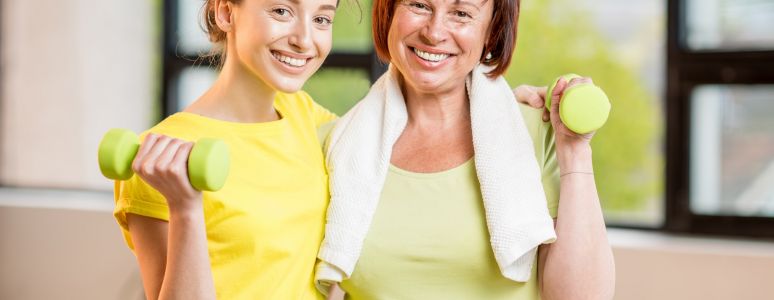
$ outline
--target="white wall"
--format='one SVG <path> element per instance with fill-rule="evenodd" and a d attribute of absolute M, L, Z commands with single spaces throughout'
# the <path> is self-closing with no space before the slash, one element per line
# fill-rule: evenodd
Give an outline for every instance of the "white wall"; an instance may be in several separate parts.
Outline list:
<path fill-rule="evenodd" d="M 0 51 L 0 68 L 2 81 L 0 100 L 0 184 L 10 186 L 24 186 L 93 189 L 109 189 L 113 187 L 99 174 L 96 158 L 97 145 L 105 131 L 113 127 L 123 127 L 139 131 L 148 128 L 154 120 L 160 64 L 157 39 L 160 32 L 156 15 L 161 1 L 147 0 L 113 0 L 109 1 L 75 0 L 66 1 L 56 0 L 3 0 L 2 5 L 2 39 Z"/>

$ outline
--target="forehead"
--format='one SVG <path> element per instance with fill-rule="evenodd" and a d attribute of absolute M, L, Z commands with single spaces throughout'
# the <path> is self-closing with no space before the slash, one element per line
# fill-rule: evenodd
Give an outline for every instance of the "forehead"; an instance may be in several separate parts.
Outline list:
<path fill-rule="evenodd" d="M 443 2 L 456 5 L 464 5 L 483 6 L 487 4 L 488 4 L 489 0 L 440 0 L 435 2 Z M 499 1 L 497 0 L 492 0 L 495 1 Z"/>
<path fill-rule="evenodd" d="M 495 5 L 492 3 L 495 1 L 506 1 L 504 0 L 426 0 L 436 6 L 446 5 L 451 6 L 474 7 L 478 9 L 482 9 L 487 10 Z"/>
<path fill-rule="evenodd" d="M 267 4 L 285 3 L 290 4 L 297 6 L 305 6 L 316 7 L 325 5 L 337 7 L 339 3 L 339 0 L 253 0 L 252 2 Z"/>

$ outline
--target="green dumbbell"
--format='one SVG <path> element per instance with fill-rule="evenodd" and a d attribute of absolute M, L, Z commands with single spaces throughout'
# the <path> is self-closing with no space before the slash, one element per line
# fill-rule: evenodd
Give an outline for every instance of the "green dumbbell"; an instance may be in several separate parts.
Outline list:
<path fill-rule="evenodd" d="M 230 161 L 228 148 L 222 140 L 208 138 L 203 138 L 198 140 L 192 149 L 188 159 L 188 176 L 192 186 L 201 191 L 216 191 L 223 187 L 229 171 Z M 129 130 L 123 129 L 110 129 L 105 135 L 100 143 L 98 153 L 98 159 L 101 172 L 106 178 L 117 180 L 127 180 L 133 176 L 132 164 L 140 145 L 138 136 Z"/>
<path fill-rule="evenodd" d="M 565 126 L 574 132 L 581 134 L 592 132 L 602 127 L 608 118 L 611 107 L 610 101 L 604 92 L 598 87 L 590 83 L 582 83 L 569 88 L 565 89 L 561 98 L 559 111 L 560 117 Z M 546 107 L 550 109 L 552 91 L 562 77 L 568 82 L 574 78 L 580 78 L 581 76 L 574 74 L 568 74 L 558 77 L 549 87 L 546 95 Z"/>

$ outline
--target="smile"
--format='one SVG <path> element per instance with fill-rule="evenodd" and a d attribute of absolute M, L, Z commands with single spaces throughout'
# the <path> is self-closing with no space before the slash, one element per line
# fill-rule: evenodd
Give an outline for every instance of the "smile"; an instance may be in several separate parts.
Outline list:
<path fill-rule="evenodd" d="M 301 58 L 294 58 L 284 55 L 280 54 L 279 52 L 273 51 L 272 52 L 272 56 L 279 61 L 289 66 L 296 67 L 301 67 L 305 66 L 309 59 Z"/>
<path fill-rule="evenodd" d="M 423 51 L 412 47 L 412 49 L 416 55 L 420 57 L 421 59 L 432 62 L 438 62 L 443 60 L 449 57 L 450 55 L 451 54 L 443 53 L 432 53 Z"/>

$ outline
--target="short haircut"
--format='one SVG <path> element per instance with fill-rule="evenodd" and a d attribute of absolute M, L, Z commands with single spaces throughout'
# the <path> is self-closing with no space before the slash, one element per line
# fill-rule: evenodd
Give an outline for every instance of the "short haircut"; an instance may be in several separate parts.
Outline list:
<path fill-rule="evenodd" d="M 490 28 L 489 36 L 480 62 L 487 65 L 496 67 L 486 75 L 492 78 L 502 75 L 507 69 L 511 62 L 515 46 L 517 34 L 517 27 L 520 8 L 520 0 L 492 0 L 494 4 L 494 8 Z M 391 58 L 389 53 L 389 49 L 387 44 L 389 31 L 394 14 L 396 3 L 403 0 L 374 0 L 372 16 L 373 21 L 372 32 L 376 52 L 380 59 L 385 62 L 389 62 Z M 491 59 L 486 59 L 487 53 L 491 53 Z"/>

